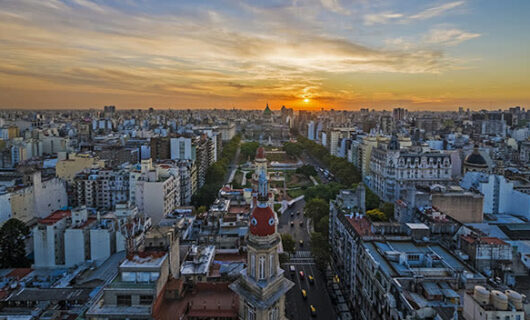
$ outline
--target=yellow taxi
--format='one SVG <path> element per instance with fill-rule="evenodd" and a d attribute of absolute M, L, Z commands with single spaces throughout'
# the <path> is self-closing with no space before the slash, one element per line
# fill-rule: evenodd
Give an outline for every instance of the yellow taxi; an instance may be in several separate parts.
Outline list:
<path fill-rule="evenodd" d="M 311 316 L 315 317 L 316 315 L 316 308 L 312 305 L 310 305 L 310 310 Z"/>
<path fill-rule="evenodd" d="M 307 291 L 304 289 L 302 289 L 301 292 L 303 298 L 306 299 L 307 299 Z"/>

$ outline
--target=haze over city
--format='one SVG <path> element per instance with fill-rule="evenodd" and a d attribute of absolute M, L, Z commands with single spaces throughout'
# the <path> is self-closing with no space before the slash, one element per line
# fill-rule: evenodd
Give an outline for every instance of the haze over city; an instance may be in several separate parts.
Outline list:
<path fill-rule="evenodd" d="M 316 110 L 322 108 L 348 109 L 405 107 L 411 110 L 454 110 L 459 107 L 475 109 L 497 109 L 530 103 L 529 30 L 530 2 L 525 0 L 495 1 L 364 1 L 360 0 L 256 1 L 177 1 L 1 0 L 0 8 L 0 108 L 58 108 L 69 109 L 99 107 L 110 102 L 120 108 L 225 108 L 262 109 L 267 101 L 274 110 L 284 105 L 297 109 Z"/>

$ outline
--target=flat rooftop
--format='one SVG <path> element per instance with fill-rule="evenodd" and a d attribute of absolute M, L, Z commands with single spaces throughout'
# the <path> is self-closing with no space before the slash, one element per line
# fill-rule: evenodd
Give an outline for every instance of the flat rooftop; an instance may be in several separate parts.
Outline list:
<path fill-rule="evenodd" d="M 139 252 L 130 257 L 127 257 L 120 265 L 120 269 L 123 268 L 160 268 L 165 260 L 167 259 L 167 253 L 159 251 L 148 251 L 144 252 Z"/>

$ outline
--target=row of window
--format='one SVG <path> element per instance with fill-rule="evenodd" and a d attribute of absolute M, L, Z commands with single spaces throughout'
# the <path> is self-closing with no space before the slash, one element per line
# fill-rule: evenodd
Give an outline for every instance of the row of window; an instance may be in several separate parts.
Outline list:
<path fill-rule="evenodd" d="M 131 295 L 117 295 L 117 305 L 120 306 L 131 306 L 132 304 L 132 299 Z M 151 305 L 153 301 L 153 296 L 151 295 L 140 295 L 139 298 L 139 304 L 142 305 Z"/>
<path fill-rule="evenodd" d="M 265 270 L 266 272 L 266 256 L 261 255 L 258 259 L 258 266 L 257 270 L 258 274 L 258 280 L 262 280 L 266 279 Z M 274 254 L 270 254 L 269 257 L 269 276 L 273 276 L 276 272 L 275 262 L 275 258 Z M 256 258 L 255 253 L 251 255 L 250 267 L 251 277 L 256 278 Z"/>

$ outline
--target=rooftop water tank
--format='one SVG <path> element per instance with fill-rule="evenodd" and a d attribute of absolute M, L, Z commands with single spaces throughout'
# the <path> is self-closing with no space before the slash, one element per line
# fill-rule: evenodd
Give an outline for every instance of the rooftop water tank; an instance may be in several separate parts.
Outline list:
<path fill-rule="evenodd" d="M 507 295 L 506 295 L 500 291 L 496 290 L 492 290 L 491 293 L 491 301 L 494 307 L 498 310 L 507 310 L 508 308 L 508 299 Z"/>
<path fill-rule="evenodd" d="M 523 298 L 520 294 L 515 291 L 511 290 L 506 290 L 505 292 L 506 296 L 507 294 L 508 300 L 517 310 L 521 310 L 523 307 Z"/>
<path fill-rule="evenodd" d="M 487 289 L 482 286 L 478 286 L 478 285 L 474 287 L 474 296 L 475 300 L 479 302 L 481 305 L 485 305 L 489 304 L 490 294 L 490 293 Z"/>

